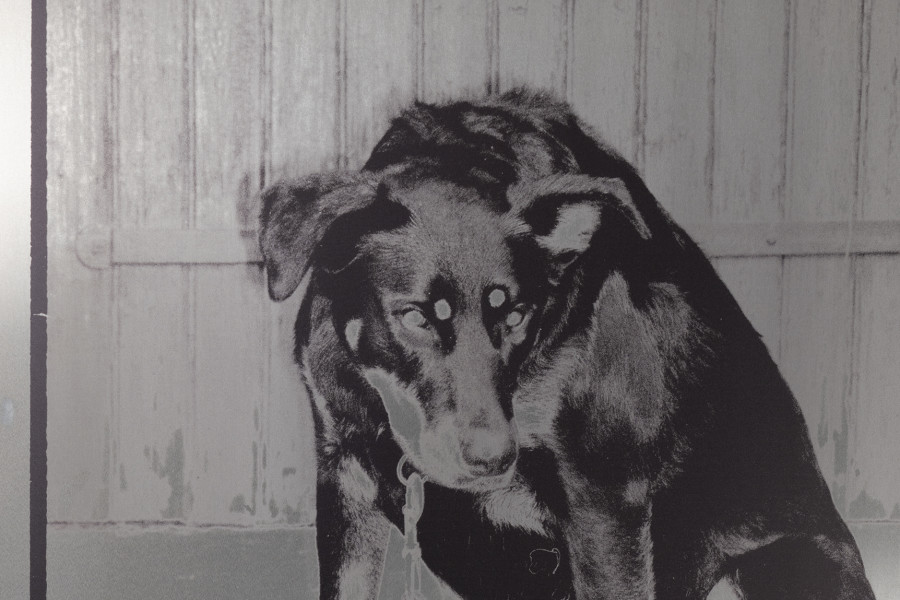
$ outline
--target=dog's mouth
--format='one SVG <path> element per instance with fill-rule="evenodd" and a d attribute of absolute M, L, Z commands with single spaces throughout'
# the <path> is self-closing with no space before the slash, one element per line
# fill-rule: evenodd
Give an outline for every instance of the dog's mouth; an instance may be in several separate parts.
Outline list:
<path fill-rule="evenodd" d="M 490 445 L 478 455 L 479 459 L 475 460 L 468 448 L 471 444 L 472 431 L 454 426 L 452 418 L 445 418 L 425 429 L 416 444 L 412 444 L 394 432 L 395 438 L 407 453 L 413 465 L 430 480 L 445 487 L 478 492 L 485 492 L 508 487 L 513 480 L 518 454 L 516 439 L 513 434 L 505 443 L 509 448 L 505 451 L 498 452 Z M 411 447 L 417 447 L 419 451 L 411 451 Z M 504 437 L 497 433 L 496 439 Z"/>
<path fill-rule="evenodd" d="M 514 464 L 506 472 L 499 475 L 476 475 L 464 476 L 458 479 L 453 486 L 447 486 L 474 492 L 487 492 L 507 488 L 511 485 L 515 472 Z"/>
<path fill-rule="evenodd" d="M 512 449 L 503 456 L 481 462 L 473 463 L 465 448 L 469 431 L 459 429 L 451 423 L 452 419 L 445 419 L 424 431 L 418 443 L 419 452 L 407 452 L 411 461 L 422 474 L 435 483 L 446 487 L 477 492 L 484 492 L 507 487 L 511 484 L 514 475 L 517 458 L 517 445 L 513 437 L 509 442 Z M 402 447 L 411 445 L 394 433 Z"/>
<path fill-rule="evenodd" d="M 363 373 L 367 381 L 378 393 L 386 410 L 393 437 L 417 470 L 431 481 L 442 486 L 479 492 L 495 490 L 509 486 L 513 478 L 518 452 L 517 433 L 514 423 L 501 430 L 460 427 L 452 414 L 445 414 L 429 423 L 414 391 L 397 380 L 395 376 L 381 369 L 368 369 Z"/>
<path fill-rule="evenodd" d="M 424 445 L 424 452 L 419 455 L 408 454 L 410 462 L 424 477 L 433 482 L 444 487 L 468 491 L 476 493 L 488 492 L 509 487 L 512 483 L 516 470 L 514 461 L 502 471 L 497 472 L 485 473 L 478 469 L 474 469 L 463 461 L 451 457 L 449 452 L 430 452 L 427 441 Z"/>

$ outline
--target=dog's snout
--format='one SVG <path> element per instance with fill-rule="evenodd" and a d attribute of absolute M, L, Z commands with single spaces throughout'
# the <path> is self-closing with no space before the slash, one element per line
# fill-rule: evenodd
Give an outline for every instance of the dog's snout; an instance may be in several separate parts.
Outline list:
<path fill-rule="evenodd" d="M 473 430 L 461 446 L 463 458 L 474 474 L 479 476 L 500 475 L 506 472 L 516 460 L 517 454 L 517 444 L 514 436 L 510 430 L 497 431 L 485 428 L 478 428 Z"/>

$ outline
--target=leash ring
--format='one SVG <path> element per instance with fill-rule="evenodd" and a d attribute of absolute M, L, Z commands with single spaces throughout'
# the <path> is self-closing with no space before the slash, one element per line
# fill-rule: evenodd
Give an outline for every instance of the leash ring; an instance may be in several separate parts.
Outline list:
<path fill-rule="evenodd" d="M 404 467 L 408 461 L 408 457 L 404 454 L 398 462 L 396 469 L 397 476 L 399 480 L 404 486 L 408 486 L 408 478 L 404 477 L 402 472 Z"/>
<path fill-rule="evenodd" d="M 415 469 L 409 462 L 408 456 L 405 453 L 398 462 L 396 469 L 397 478 L 403 485 L 408 487 L 409 483 L 409 479 L 403 475 L 403 468 L 409 463 L 415 473 Z M 420 473 L 419 476 L 424 483 L 427 479 L 424 475 Z"/>

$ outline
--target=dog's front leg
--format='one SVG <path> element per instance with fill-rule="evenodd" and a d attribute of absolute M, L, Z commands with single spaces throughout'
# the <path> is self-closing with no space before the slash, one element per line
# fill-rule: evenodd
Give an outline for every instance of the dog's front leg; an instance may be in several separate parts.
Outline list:
<path fill-rule="evenodd" d="M 571 559 L 574 585 L 577 598 L 595 600 L 611 599 L 632 600 L 654 598 L 654 584 L 650 530 L 650 501 L 580 483 L 575 489 L 569 489 L 570 509 L 564 529 Z"/>
<path fill-rule="evenodd" d="M 345 458 L 338 463 L 338 467 L 332 472 L 319 474 L 317 489 L 317 516 L 316 520 L 320 583 L 320 599 L 325 600 L 356 600 L 375 599 L 378 593 L 389 529 L 389 521 L 375 505 L 376 485 L 355 458 Z"/>

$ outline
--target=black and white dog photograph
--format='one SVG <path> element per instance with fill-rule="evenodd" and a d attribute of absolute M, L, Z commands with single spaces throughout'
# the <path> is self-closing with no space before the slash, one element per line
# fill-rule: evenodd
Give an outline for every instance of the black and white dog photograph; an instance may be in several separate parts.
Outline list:
<path fill-rule="evenodd" d="M 900 112 L 900 5 L 876 0 L 635 2 L 572 0 L 159 0 L 61 0 L 47 3 L 47 176 L 46 585 L 48 598 L 411 600 L 887 600 L 900 598 Z"/>

